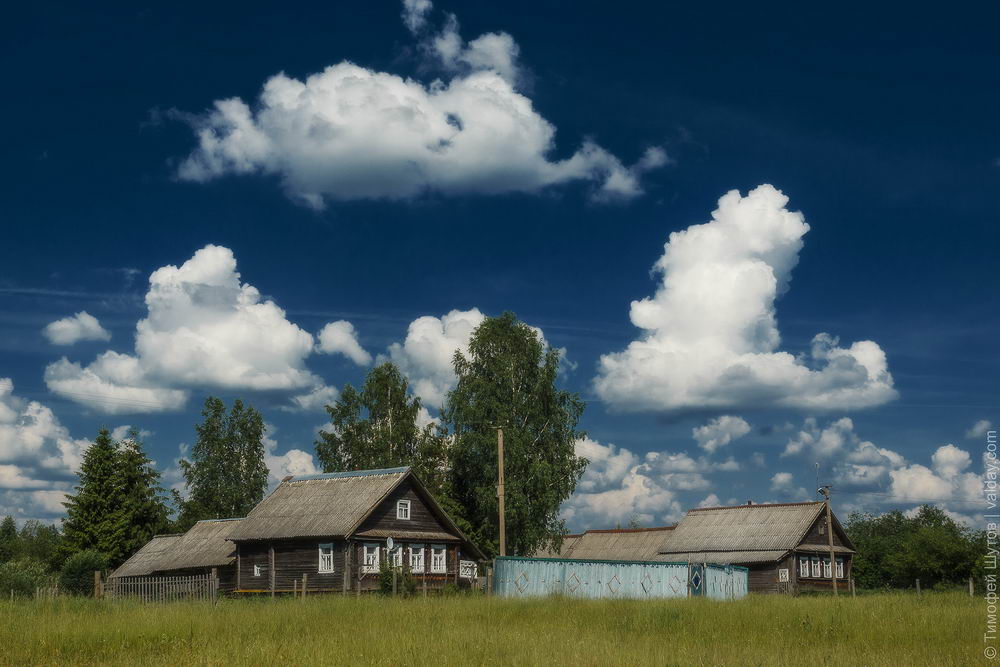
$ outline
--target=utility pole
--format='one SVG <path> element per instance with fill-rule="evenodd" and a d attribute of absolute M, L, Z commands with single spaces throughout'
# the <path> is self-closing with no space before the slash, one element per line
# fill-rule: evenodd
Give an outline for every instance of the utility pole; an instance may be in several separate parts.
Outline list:
<path fill-rule="evenodd" d="M 499 504 L 499 552 L 500 556 L 506 556 L 505 515 L 504 467 L 504 449 L 503 432 L 502 427 L 497 427 L 497 434 L 498 460 L 498 485 L 497 489 Z"/>
<path fill-rule="evenodd" d="M 836 576 L 836 563 L 833 540 L 832 519 L 832 513 L 830 503 L 830 490 L 832 487 L 825 485 L 818 489 L 823 494 L 825 501 L 826 518 L 829 550 L 830 555 L 831 579 L 833 594 L 838 595 Z"/>

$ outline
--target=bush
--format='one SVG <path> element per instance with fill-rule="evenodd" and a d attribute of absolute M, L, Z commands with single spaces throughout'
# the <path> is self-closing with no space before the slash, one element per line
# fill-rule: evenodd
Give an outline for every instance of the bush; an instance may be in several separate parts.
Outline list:
<path fill-rule="evenodd" d="M 91 550 L 78 552 L 67 559 L 60 574 L 60 586 L 65 592 L 80 595 L 91 595 L 94 589 L 94 571 L 104 571 L 108 565 L 106 556 L 99 552 Z"/>
<path fill-rule="evenodd" d="M 396 576 L 396 593 L 401 596 L 408 597 L 414 594 L 416 590 L 416 581 L 412 574 L 408 566 L 395 567 L 390 565 L 385 561 L 381 562 L 379 576 L 379 588 L 382 595 L 392 595 L 393 591 L 393 573 L 395 570 Z"/>
<path fill-rule="evenodd" d="M 4 597 L 9 596 L 12 591 L 15 597 L 30 597 L 34 596 L 36 588 L 51 585 L 53 577 L 48 572 L 45 565 L 42 561 L 31 558 L 23 558 L 0 565 L 0 594 Z"/>

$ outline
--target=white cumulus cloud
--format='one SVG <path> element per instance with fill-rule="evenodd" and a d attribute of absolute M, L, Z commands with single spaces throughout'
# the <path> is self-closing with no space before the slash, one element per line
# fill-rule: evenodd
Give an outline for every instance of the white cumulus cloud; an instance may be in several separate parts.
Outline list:
<path fill-rule="evenodd" d="M 445 194 L 531 192 L 570 182 L 591 182 L 595 199 L 629 198 L 641 194 L 640 175 L 667 162 L 661 148 L 653 148 L 631 168 L 588 138 L 570 157 L 556 158 L 555 127 L 535 110 L 531 100 L 516 89 L 518 46 L 507 33 L 490 33 L 466 43 L 458 33 L 457 21 L 451 16 L 440 33 L 428 36 L 421 44 L 450 75 L 450 79 L 424 82 L 366 68 L 344 60 L 302 80 L 280 73 L 266 80 L 258 100 L 251 105 L 239 98 L 219 99 L 206 114 L 187 117 L 197 136 L 197 146 L 178 168 L 179 178 L 200 183 L 228 175 L 264 174 L 276 176 L 290 198 L 317 209 L 331 201 L 363 199 L 408 199 L 430 192 Z M 403 19 L 411 31 L 425 30 L 430 2 L 404 2 Z"/>
<path fill-rule="evenodd" d="M 372 360 L 370 353 L 363 349 L 357 338 L 357 333 L 352 323 L 344 320 L 339 320 L 325 325 L 318 335 L 317 347 L 321 352 L 329 354 L 344 354 L 356 364 L 362 366 L 370 364 Z"/>
<path fill-rule="evenodd" d="M 704 425 L 694 428 L 691 435 L 698 443 L 700 447 L 710 454 L 715 452 L 719 448 L 726 445 L 750 432 L 750 426 L 742 417 L 727 415 L 723 415 L 710 421 Z"/>
<path fill-rule="evenodd" d="M 57 320 L 50 323 L 43 329 L 43 335 L 54 345 L 70 345 L 80 341 L 90 340 L 95 341 L 110 341 L 111 335 L 100 323 L 96 318 L 85 311 L 81 311 L 72 316 Z"/>
<path fill-rule="evenodd" d="M 107 351 L 85 366 L 64 358 L 46 367 L 45 382 L 52 391 L 106 413 L 152 412 L 179 408 L 187 401 L 189 387 L 261 391 L 314 392 L 324 384 L 305 367 L 304 361 L 314 350 L 313 336 L 286 319 L 284 311 L 271 300 L 263 299 L 255 287 L 241 281 L 231 249 L 208 244 L 180 266 L 164 266 L 151 273 L 146 297 L 147 316 L 137 323 L 134 354 Z"/>
<path fill-rule="evenodd" d="M 787 197 L 771 185 L 761 185 L 745 196 L 734 190 L 722 197 L 709 222 L 671 233 L 663 254 L 653 269 L 663 277 L 655 296 L 631 302 L 631 322 L 644 332 L 623 351 L 602 356 L 594 386 L 599 395 L 617 409 L 629 411 L 774 406 L 823 410 L 869 407 L 885 403 L 896 396 L 884 351 L 873 341 L 861 341 L 842 348 L 836 338 L 826 333 L 816 334 L 809 354 L 799 358 L 779 349 L 780 339 L 774 309 L 774 301 L 787 287 L 808 227 L 801 213 L 786 210 Z"/>
<path fill-rule="evenodd" d="M 992 423 L 989 420 L 983 419 L 977 421 L 965 434 L 966 438 L 971 439 L 983 438 L 993 427 Z"/>

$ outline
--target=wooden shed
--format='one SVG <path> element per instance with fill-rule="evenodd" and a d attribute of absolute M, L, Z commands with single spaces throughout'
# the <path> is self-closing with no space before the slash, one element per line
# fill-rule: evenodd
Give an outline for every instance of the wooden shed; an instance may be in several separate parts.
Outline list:
<path fill-rule="evenodd" d="M 660 561 L 659 552 L 669 531 L 673 531 L 674 525 L 660 527 L 588 530 L 583 533 L 563 536 L 561 547 L 557 549 L 548 548 L 535 553 L 535 558 L 560 558 L 578 560 Z"/>
<path fill-rule="evenodd" d="M 749 568 L 749 591 L 754 592 L 796 592 L 804 590 L 831 590 L 831 567 L 834 567 L 839 584 L 845 588 L 851 575 L 851 563 L 854 547 L 836 517 L 832 515 L 835 564 L 831 564 L 824 502 L 801 502 L 797 503 L 757 504 L 692 509 L 667 536 L 659 550 L 659 558 L 666 560 L 741 565 Z"/>
<path fill-rule="evenodd" d="M 235 588 L 236 574 L 235 562 L 236 558 L 234 542 L 230 541 L 230 536 L 242 519 L 199 520 L 187 533 L 156 536 L 120 566 L 110 575 L 111 579 L 117 578 L 177 576 L 207 574 L 215 569 L 218 575 L 220 592 L 229 592 Z"/>
<path fill-rule="evenodd" d="M 285 477 L 276 489 L 250 512 L 229 537 L 236 545 L 236 591 L 246 593 L 299 591 L 305 580 L 308 592 L 357 592 L 377 589 L 381 563 L 408 567 L 420 586 L 435 590 L 448 584 L 469 585 L 477 578 L 476 565 L 485 556 L 471 543 L 408 467 Z"/>

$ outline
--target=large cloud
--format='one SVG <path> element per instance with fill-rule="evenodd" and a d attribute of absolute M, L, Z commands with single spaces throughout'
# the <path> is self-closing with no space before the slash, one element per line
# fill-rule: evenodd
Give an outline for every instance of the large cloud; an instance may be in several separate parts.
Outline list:
<path fill-rule="evenodd" d="M 74 315 L 51 322 L 43 329 L 43 333 L 50 342 L 56 345 L 70 345 L 83 340 L 109 341 L 112 335 L 101 325 L 97 318 L 84 311 L 80 311 Z"/>
<path fill-rule="evenodd" d="M 516 88 L 518 46 L 506 33 L 491 33 L 466 44 L 459 35 L 453 16 L 443 30 L 421 44 L 453 78 L 426 83 L 343 61 L 301 80 L 278 73 L 267 80 L 254 107 L 239 98 L 220 99 L 206 114 L 190 118 L 199 145 L 178 167 L 179 178 L 202 183 L 225 175 L 265 174 L 277 176 L 291 199 L 319 209 L 332 200 L 411 198 L 430 191 L 448 194 L 530 192 L 574 181 L 594 183 L 594 198 L 626 198 L 640 194 L 639 174 L 667 163 L 662 148 L 650 148 L 632 168 L 591 140 L 585 140 L 577 151 L 564 159 L 555 158 L 555 129 Z M 431 3 L 406 2 L 403 19 L 413 31 L 423 30 Z"/>
<path fill-rule="evenodd" d="M 15 395 L 11 378 L 0 378 L 0 515 L 11 514 L 20 519 L 49 519 L 64 512 L 60 503 L 71 486 L 72 475 L 79 469 L 83 452 L 91 442 L 72 437 L 66 427 L 61 424 L 50 408 L 36 401 L 25 400 Z"/>
<path fill-rule="evenodd" d="M 692 430 L 692 435 L 702 449 L 710 454 L 734 440 L 744 436 L 750 431 L 750 425 L 741 417 L 728 415 L 724 415 L 709 421 L 709 422 Z"/>
<path fill-rule="evenodd" d="M 302 392 L 306 398 L 333 390 L 305 368 L 304 359 L 315 350 L 313 336 L 286 319 L 284 311 L 272 301 L 263 299 L 256 288 L 241 281 L 231 249 L 208 244 L 180 266 L 167 265 L 151 273 L 146 298 L 147 316 L 136 324 L 135 355 L 107 351 L 86 367 L 64 358 L 48 366 L 44 377 L 50 390 L 107 413 L 148 412 L 175 409 L 184 405 L 190 387 L 261 391 Z"/>
<path fill-rule="evenodd" d="M 722 197 L 711 221 L 672 233 L 654 269 L 663 277 L 654 297 L 631 302 L 630 319 L 644 333 L 623 351 L 602 356 L 595 389 L 603 399 L 622 411 L 776 406 L 822 410 L 865 407 L 883 404 L 896 396 L 884 351 L 873 341 L 861 341 L 844 348 L 826 332 L 817 335 L 805 359 L 777 349 L 780 342 L 773 301 L 787 287 L 803 243 L 802 238 L 809 228 L 801 213 L 786 210 L 787 197 L 769 184 L 760 186 L 744 197 L 735 189 Z"/>

